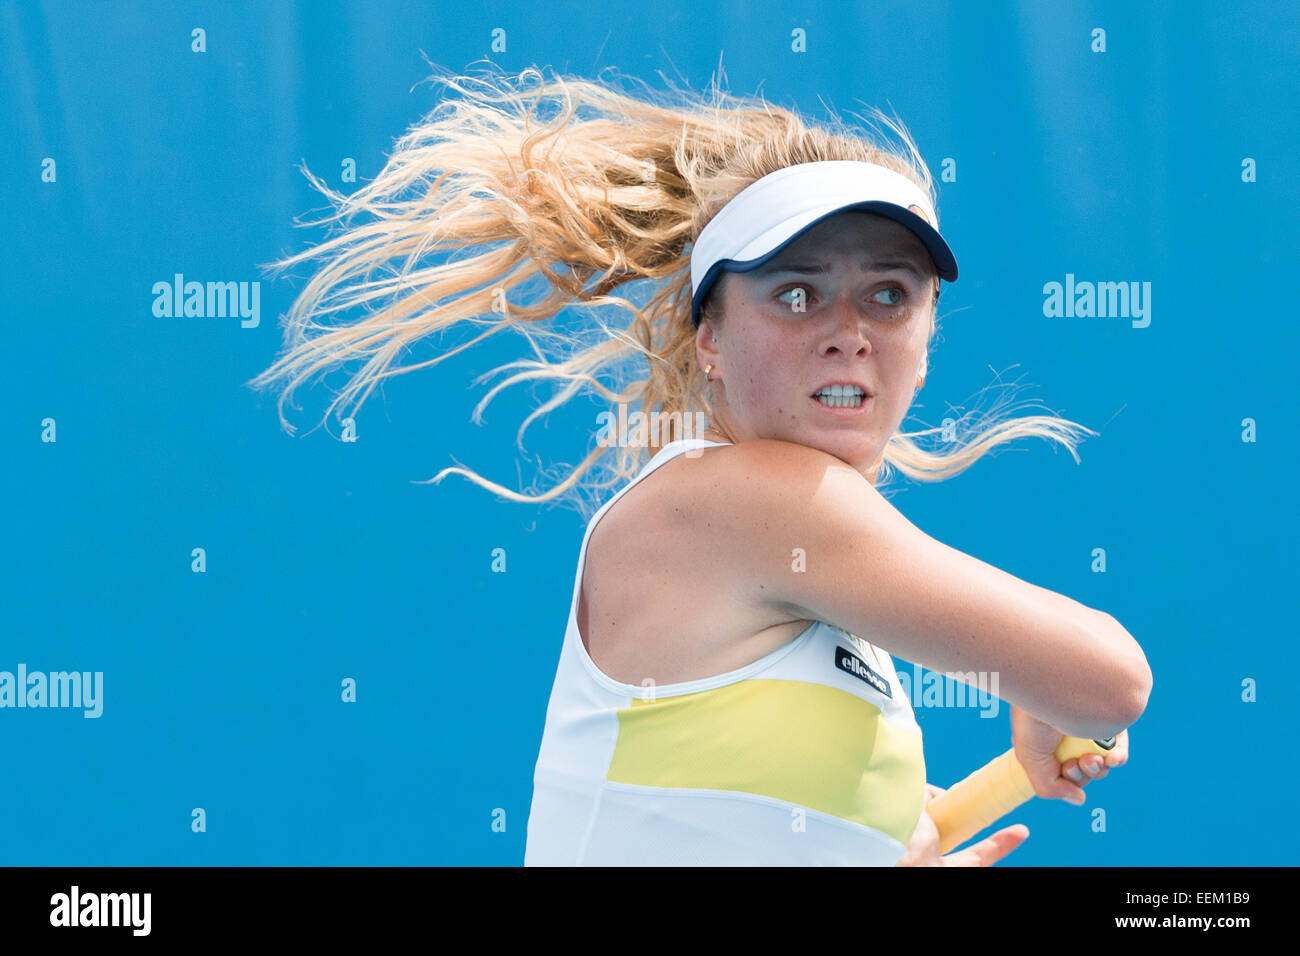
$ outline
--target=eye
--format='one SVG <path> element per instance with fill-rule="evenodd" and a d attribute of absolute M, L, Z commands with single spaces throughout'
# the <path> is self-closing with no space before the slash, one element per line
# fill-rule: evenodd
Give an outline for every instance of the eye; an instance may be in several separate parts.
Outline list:
<path fill-rule="evenodd" d="M 897 294 L 897 299 L 892 302 L 881 304 L 896 305 L 901 304 L 907 295 L 906 290 L 899 286 L 892 286 L 881 290 L 876 294 L 893 292 Z"/>
<path fill-rule="evenodd" d="M 796 283 L 786 286 L 775 294 L 775 299 L 791 307 L 795 304 L 793 300 L 784 298 L 800 289 L 806 290 L 803 300 L 805 305 L 809 302 L 813 295 L 812 287 L 802 283 Z M 882 302 L 876 298 L 877 304 L 895 307 L 902 305 L 909 295 L 906 287 L 895 285 L 880 289 L 874 294 L 873 298 L 883 293 L 891 293 L 894 297 L 892 301 Z"/>
<path fill-rule="evenodd" d="M 799 289 L 803 289 L 806 293 L 803 298 L 803 302 L 807 303 L 811 291 L 811 287 L 801 284 L 794 284 L 787 287 L 776 293 L 775 299 L 793 307 L 795 303 L 782 297 Z"/>

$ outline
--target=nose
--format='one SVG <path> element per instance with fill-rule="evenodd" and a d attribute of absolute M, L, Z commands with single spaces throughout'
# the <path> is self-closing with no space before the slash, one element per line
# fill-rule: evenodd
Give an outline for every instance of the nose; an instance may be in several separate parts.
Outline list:
<path fill-rule="evenodd" d="M 843 291 L 833 302 L 828 310 L 832 324 L 825 341 L 825 347 L 828 351 L 837 350 L 848 356 L 855 356 L 871 353 L 871 342 L 866 334 L 867 317 L 849 292 Z"/>

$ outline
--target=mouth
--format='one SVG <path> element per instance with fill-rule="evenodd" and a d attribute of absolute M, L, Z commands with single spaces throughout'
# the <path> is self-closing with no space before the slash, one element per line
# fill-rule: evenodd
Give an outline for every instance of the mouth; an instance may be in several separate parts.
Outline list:
<path fill-rule="evenodd" d="M 872 397 L 863 387 L 854 383 L 836 383 L 824 386 L 809 398 L 823 408 L 834 411 L 849 412 L 860 410 L 868 404 Z"/>

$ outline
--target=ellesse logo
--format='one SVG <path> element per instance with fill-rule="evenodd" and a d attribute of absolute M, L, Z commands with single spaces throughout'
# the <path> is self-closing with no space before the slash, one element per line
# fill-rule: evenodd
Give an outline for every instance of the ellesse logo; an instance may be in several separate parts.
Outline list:
<path fill-rule="evenodd" d="M 911 204 L 907 208 L 922 219 L 928 224 L 931 225 L 929 218 L 923 209 L 919 205 Z"/>
<path fill-rule="evenodd" d="M 888 682 L 873 670 L 859 657 L 844 647 L 837 645 L 835 649 L 835 658 L 836 666 L 848 672 L 871 686 L 883 695 L 892 699 L 892 695 Z"/>

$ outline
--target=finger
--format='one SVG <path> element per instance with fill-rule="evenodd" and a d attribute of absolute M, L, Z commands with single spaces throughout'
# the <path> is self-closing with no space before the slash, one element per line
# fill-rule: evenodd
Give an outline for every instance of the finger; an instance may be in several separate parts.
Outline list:
<path fill-rule="evenodd" d="M 1061 775 L 1081 786 L 1085 785 L 1089 780 L 1104 778 L 1109 770 L 1106 757 L 1096 754 L 1086 754 L 1079 758 L 1073 758 L 1061 765 Z"/>
<path fill-rule="evenodd" d="M 1101 756 L 1093 754 L 1087 754 L 1080 758 L 1072 758 L 1061 764 L 1060 775 L 1080 787 L 1085 786 L 1088 781 L 1099 778 L 1105 775 L 1105 761 Z"/>
<path fill-rule="evenodd" d="M 1053 796 L 1064 800 L 1076 806 L 1082 806 L 1086 801 L 1087 797 L 1082 785 L 1075 785 L 1066 779 L 1059 782 L 1065 786 L 1057 787 L 1057 791 Z"/>
<path fill-rule="evenodd" d="M 989 837 L 970 847 L 941 857 L 942 866 L 988 867 L 1005 857 L 1019 846 L 1029 835 L 1029 829 L 1021 823 L 1000 830 Z"/>
<path fill-rule="evenodd" d="M 1079 759 L 1079 765 L 1088 779 L 1101 779 L 1107 774 L 1108 768 L 1104 757 L 1096 754 L 1088 754 Z"/>
<path fill-rule="evenodd" d="M 1129 736 L 1126 729 L 1118 735 L 1115 745 L 1105 758 L 1108 767 L 1114 767 L 1123 765 L 1127 761 L 1129 754 Z"/>
<path fill-rule="evenodd" d="M 1054 757 L 1049 756 L 1022 766 L 1033 787 L 1035 795 L 1047 799 L 1061 799 L 1077 806 L 1082 805 L 1085 801 L 1082 784 L 1076 784 L 1067 777 L 1062 775 L 1063 768 L 1074 767 L 1078 762 L 1073 758 L 1063 764 L 1057 763 Z"/>
<path fill-rule="evenodd" d="M 1080 807 L 1086 800 L 1086 795 L 1083 790 L 1088 778 L 1083 778 L 1081 783 L 1077 784 L 1066 776 L 1062 775 L 1051 781 L 1048 785 L 1045 792 L 1039 795 L 1049 799 L 1060 799 Z"/>

